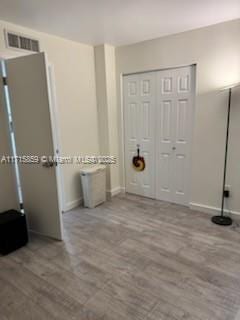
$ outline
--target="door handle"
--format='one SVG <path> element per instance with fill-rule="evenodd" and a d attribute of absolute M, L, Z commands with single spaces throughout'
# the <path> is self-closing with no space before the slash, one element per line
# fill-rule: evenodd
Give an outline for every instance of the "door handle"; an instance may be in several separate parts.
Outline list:
<path fill-rule="evenodd" d="M 176 147 L 174 146 L 173 145 L 172 150 L 176 150 Z"/>
<path fill-rule="evenodd" d="M 53 161 L 47 161 L 43 162 L 42 166 L 46 168 L 50 168 L 54 166 L 55 165 L 57 165 L 57 163 Z"/>

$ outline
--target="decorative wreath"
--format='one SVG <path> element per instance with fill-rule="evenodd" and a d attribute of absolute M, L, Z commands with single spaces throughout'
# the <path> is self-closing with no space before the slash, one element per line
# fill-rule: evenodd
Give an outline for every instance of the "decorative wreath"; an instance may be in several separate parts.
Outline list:
<path fill-rule="evenodd" d="M 140 172 L 144 170 L 145 168 L 145 162 L 144 157 L 140 156 L 140 151 L 138 146 L 137 151 L 137 156 L 134 156 L 132 160 L 133 167 L 136 171 Z"/>

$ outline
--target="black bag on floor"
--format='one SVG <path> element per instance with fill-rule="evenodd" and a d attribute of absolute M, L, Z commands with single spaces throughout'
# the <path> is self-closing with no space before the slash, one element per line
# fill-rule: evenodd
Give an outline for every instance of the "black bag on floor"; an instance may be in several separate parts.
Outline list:
<path fill-rule="evenodd" d="M 0 214 L 0 254 L 5 255 L 27 244 L 28 240 L 28 234 L 26 220 L 26 216 L 23 214 L 15 210 L 9 210 Z"/>

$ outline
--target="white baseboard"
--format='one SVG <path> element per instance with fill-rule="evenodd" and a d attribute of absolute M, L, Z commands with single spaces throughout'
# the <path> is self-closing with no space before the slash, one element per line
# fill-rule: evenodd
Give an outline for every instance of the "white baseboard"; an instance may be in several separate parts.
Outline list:
<path fill-rule="evenodd" d="M 125 193 L 126 192 L 126 188 L 124 187 L 120 187 L 121 193 Z"/>
<path fill-rule="evenodd" d="M 59 241 L 63 241 L 63 238 L 61 237 L 51 237 L 39 232 L 35 231 L 31 229 L 29 229 L 29 233 L 35 234 L 35 235 L 43 237 L 54 240 Z"/>
<path fill-rule="evenodd" d="M 66 212 L 71 210 L 79 206 L 83 203 L 83 198 L 80 198 L 73 201 L 69 202 L 64 206 L 63 212 Z M 110 190 L 106 190 L 108 198 L 109 197 L 113 197 L 117 195 L 122 192 L 125 192 L 125 188 L 121 188 L 120 186 Z"/>
<path fill-rule="evenodd" d="M 122 188 L 119 186 L 110 190 L 107 190 L 107 195 L 111 197 L 113 197 L 119 194 L 119 193 L 123 192 Z"/>
<path fill-rule="evenodd" d="M 221 213 L 221 208 L 219 208 L 211 206 L 200 204 L 192 202 L 189 205 L 189 207 L 193 210 L 200 211 L 205 213 L 212 214 L 212 215 Z M 240 212 L 236 211 L 229 210 L 225 210 L 229 213 L 235 215 L 240 215 Z"/>
<path fill-rule="evenodd" d="M 64 209 L 63 212 L 66 212 L 75 208 L 81 205 L 83 201 L 83 200 L 84 199 L 80 198 L 69 202 L 66 204 Z"/>

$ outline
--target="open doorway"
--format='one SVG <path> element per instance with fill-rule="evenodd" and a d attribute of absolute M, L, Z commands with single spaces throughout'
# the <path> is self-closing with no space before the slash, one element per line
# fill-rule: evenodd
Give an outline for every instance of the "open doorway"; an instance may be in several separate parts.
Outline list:
<path fill-rule="evenodd" d="M 9 132 L 10 143 L 12 156 L 15 158 L 17 157 L 16 145 L 15 136 L 13 128 L 13 122 L 11 108 L 8 87 L 6 81 L 7 77 L 5 61 L 2 59 L 0 59 L 0 72 L 2 79 L 6 79 L 4 81 L 3 91 L 4 89 L 4 94 L 5 108 L 7 117 Z M 18 162 L 15 161 L 13 165 L 14 170 L 14 174 L 16 181 L 16 188 L 19 205 L 21 212 L 24 213 L 23 200 L 21 185 L 19 170 Z"/>

